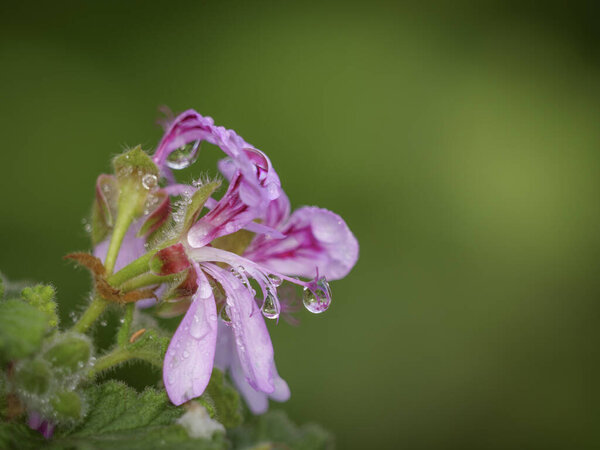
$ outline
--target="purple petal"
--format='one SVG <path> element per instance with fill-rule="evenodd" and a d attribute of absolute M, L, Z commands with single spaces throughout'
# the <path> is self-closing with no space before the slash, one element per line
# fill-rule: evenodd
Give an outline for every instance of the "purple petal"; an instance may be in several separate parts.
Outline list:
<path fill-rule="evenodd" d="M 358 242 L 342 218 L 336 214 L 328 210 L 315 207 L 304 207 L 295 211 L 284 226 L 279 229 L 287 236 L 283 239 L 276 240 L 263 236 L 257 236 L 244 255 L 245 257 L 283 274 L 310 277 L 315 277 L 318 267 L 318 273 L 330 280 L 339 279 L 347 275 L 357 261 L 358 255 Z"/>
<path fill-rule="evenodd" d="M 231 320 L 238 355 L 246 380 L 255 389 L 267 393 L 272 393 L 275 388 L 273 381 L 274 376 L 273 349 L 268 331 L 262 315 L 255 302 L 253 295 L 245 285 L 233 274 L 213 264 L 203 264 L 204 268 L 221 284 L 227 296 L 226 310 Z"/>
<path fill-rule="evenodd" d="M 274 381 L 275 389 L 270 395 L 256 390 L 249 384 L 245 377 L 244 372 L 239 359 L 231 327 L 227 326 L 223 321 L 219 321 L 219 333 L 216 359 L 220 359 L 228 362 L 221 367 L 221 370 L 229 369 L 233 383 L 244 398 L 249 408 L 253 414 L 261 414 L 267 411 L 268 407 L 268 398 L 281 402 L 289 399 L 290 393 L 288 385 L 277 373 L 275 366 L 273 364 Z"/>
<path fill-rule="evenodd" d="M 217 318 L 216 307 L 212 289 L 206 277 L 198 265 L 194 263 L 194 267 L 198 276 L 198 289 L 193 297 L 191 305 L 171 340 L 166 355 L 163 370 L 163 379 L 169 398 L 175 405 L 179 405 L 189 400 L 202 395 L 210 379 L 213 365 L 217 336 Z"/>

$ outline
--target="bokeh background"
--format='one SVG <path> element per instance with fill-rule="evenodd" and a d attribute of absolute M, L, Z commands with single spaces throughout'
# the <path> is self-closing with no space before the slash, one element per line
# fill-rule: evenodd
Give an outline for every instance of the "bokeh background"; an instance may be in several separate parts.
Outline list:
<path fill-rule="evenodd" d="M 598 379 L 600 216 L 600 91 L 597 10 L 590 2 L 461 1 L 436 3 L 348 2 L 241 2 L 59 1 L 42 3 L 4 2 L 0 8 L 0 119 L 1 164 L 0 269 L 11 278 L 53 282 L 58 288 L 65 324 L 68 310 L 85 305 L 89 278 L 60 259 L 66 252 L 90 248 L 82 222 L 89 211 L 96 175 L 110 169 L 109 159 L 128 145 L 141 144 L 150 151 L 161 137 L 157 108 L 166 104 L 176 112 L 192 107 L 236 131 L 270 156 L 294 205 L 316 204 L 343 215 L 361 244 L 360 262 L 346 279 L 333 283 L 334 303 L 322 317 L 301 312 L 301 327 L 271 326 L 279 370 L 291 386 L 292 400 L 281 406 L 298 422 L 316 421 L 334 432 L 340 449 L 389 448 L 421 449 L 596 448 L 600 446 Z M 215 172 L 216 151 L 209 148 L 189 176 Z M 149 368 L 136 366 L 142 380 Z"/>

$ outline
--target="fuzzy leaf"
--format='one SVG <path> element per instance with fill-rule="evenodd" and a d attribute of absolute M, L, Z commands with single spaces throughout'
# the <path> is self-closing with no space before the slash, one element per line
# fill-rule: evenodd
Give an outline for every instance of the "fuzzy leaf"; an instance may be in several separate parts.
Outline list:
<path fill-rule="evenodd" d="M 20 300 L 12 299 L 4 302 L 0 303 L 0 361 L 6 362 L 12 360 L 24 358 L 30 355 L 40 348 L 43 336 L 46 332 L 48 323 L 46 314 L 34 307 Z"/>
<path fill-rule="evenodd" d="M 162 367 L 166 351 L 170 340 L 168 337 L 160 335 L 157 331 L 153 329 L 147 330 L 132 342 L 128 342 L 124 347 L 128 351 L 135 355 L 135 357 L 146 361 L 158 367 Z"/>
<path fill-rule="evenodd" d="M 74 373 L 80 369 L 89 361 L 91 354 L 91 344 L 89 340 L 86 336 L 75 333 L 62 333 L 57 336 L 52 346 L 45 352 L 44 357 L 52 366 L 67 373 Z"/>
<path fill-rule="evenodd" d="M 229 431 L 228 436 L 233 442 L 235 448 L 271 449 L 286 448 L 298 450 L 325 450 L 334 448 L 333 436 L 318 425 L 312 424 L 297 426 L 291 422 L 283 411 L 270 411 L 264 415 L 252 417 L 244 426 Z"/>
<path fill-rule="evenodd" d="M 242 420 L 240 397 L 236 390 L 226 381 L 222 372 L 215 368 L 212 373 L 210 381 L 203 395 L 198 399 L 207 409 L 212 418 L 218 421 L 227 428 L 232 428 L 238 426 Z"/>
<path fill-rule="evenodd" d="M 191 439 L 183 427 L 174 421 L 186 411 L 169 403 L 166 392 L 148 388 L 143 393 L 138 393 L 121 382 L 110 381 L 99 386 L 92 386 L 86 391 L 89 413 L 82 423 L 71 432 L 58 433 L 50 443 L 50 448 L 91 449 L 126 449 L 131 450 L 157 448 L 197 449 L 227 449 L 223 436 L 217 436 L 212 440 Z"/>

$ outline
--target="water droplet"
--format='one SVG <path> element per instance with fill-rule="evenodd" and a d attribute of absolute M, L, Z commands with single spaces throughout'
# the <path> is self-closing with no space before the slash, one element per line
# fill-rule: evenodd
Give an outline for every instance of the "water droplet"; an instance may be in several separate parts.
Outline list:
<path fill-rule="evenodd" d="M 126 319 L 122 318 L 118 321 L 122 324 L 126 321 L 124 320 Z"/>
<path fill-rule="evenodd" d="M 316 314 L 321 313 L 327 310 L 331 302 L 331 292 L 329 284 L 325 278 L 321 278 L 318 280 L 313 282 L 308 286 L 304 288 L 303 297 L 303 303 L 307 310 Z"/>
<path fill-rule="evenodd" d="M 190 355 L 190 354 L 186 349 L 183 353 L 183 358 L 185 359 L 189 357 Z"/>
<path fill-rule="evenodd" d="M 142 184 L 145 189 L 150 190 L 156 187 L 158 183 L 158 179 L 156 175 L 152 174 L 145 174 L 142 178 Z"/>
<path fill-rule="evenodd" d="M 204 337 L 208 333 L 209 329 L 205 325 L 202 314 L 197 311 L 193 319 L 190 327 L 189 332 L 192 337 L 196 339 L 200 339 Z"/>
<path fill-rule="evenodd" d="M 279 276 L 272 274 L 270 276 L 269 274 L 269 279 L 271 282 L 275 287 L 279 287 L 282 283 L 282 279 Z"/>
<path fill-rule="evenodd" d="M 191 165 L 196 159 L 198 152 L 200 141 L 193 141 L 171 152 L 167 158 L 166 162 L 167 166 L 173 169 L 183 169 Z"/>
<path fill-rule="evenodd" d="M 107 326 L 107 322 L 106 320 L 102 320 L 100 323 L 100 324 L 102 327 L 106 327 Z"/>
<path fill-rule="evenodd" d="M 262 307 L 262 313 L 266 318 L 271 319 L 276 319 L 279 317 L 279 313 L 278 302 L 276 298 L 270 293 L 269 293 L 266 298 Z"/>

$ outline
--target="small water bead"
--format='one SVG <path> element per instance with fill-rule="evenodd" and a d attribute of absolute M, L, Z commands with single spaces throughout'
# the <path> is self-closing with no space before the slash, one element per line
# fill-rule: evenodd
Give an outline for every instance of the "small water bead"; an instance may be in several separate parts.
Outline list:
<path fill-rule="evenodd" d="M 158 183 L 158 179 L 156 175 L 152 174 L 145 174 L 142 178 L 142 184 L 145 189 L 150 190 L 156 187 Z"/>
<path fill-rule="evenodd" d="M 279 312 L 277 306 L 277 301 L 273 295 L 269 293 L 266 298 L 262 307 L 262 312 L 263 316 L 269 319 L 277 319 L 279 316 Z"/>
<path fill-rule="evenodd" d="M 167 158 L 166 163 L 169 168 L 178 170 L 183 169 L 190 166 L 196 160 L 200 143 L 199 141 L 193 141 L 171 152 Z"/>
<path fill-rule="evenodd" d="M 183 353 L 183 358 L 186 359 L 190 356 L 190 354 L 186 349 Z"/>
<path fill-rule="evenodd" d="M 102 320 L 100 323 L 100 324 L 102 327 L 106 327 L 107 326 L 107 322 L 106 320 Z"/>
<path fill-rule="evenodd" d="M 327 310 L 331 302 L 331 291 L 328 283 L 325 278 L 322 278 L 317 281 L 313 282 L 309 287 L 305 287 L 303 293 L 303 303 L 306 309 L 311 312 L 317 314 L 321 313 Z"/>
<path fill-rule="evenodd" d="M 279 287 L 282 283 L 282 279 L 279 276 L 271 274 L 268 277 L 270 281 L 275 287 Z"/>

